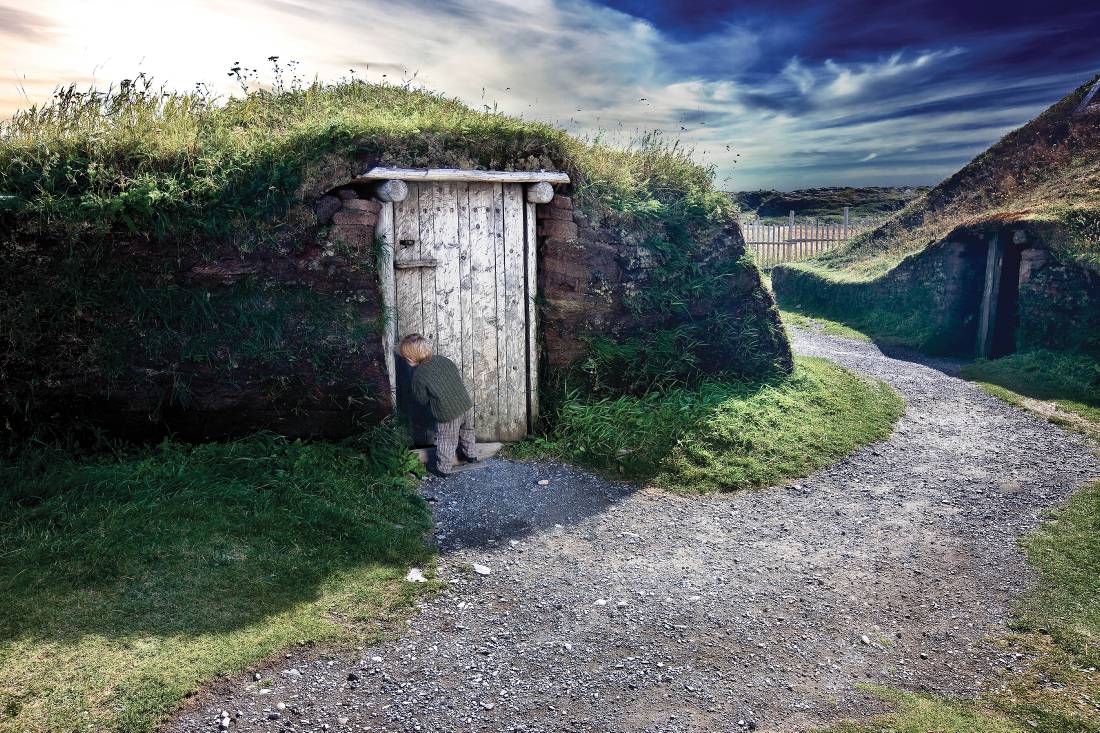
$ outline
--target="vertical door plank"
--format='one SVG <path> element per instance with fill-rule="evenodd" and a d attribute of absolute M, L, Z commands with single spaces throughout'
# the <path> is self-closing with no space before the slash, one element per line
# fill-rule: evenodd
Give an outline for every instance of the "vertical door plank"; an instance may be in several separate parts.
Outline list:
<path fill-rule="evenodd" d="M 391 406 L 396 406 L 396 380 L 394 350 L 396 330 L 396 288 L 394 264 L 395 231 L 394 226 L 394 203 L 384 203 L 379 215 L 375 234 L 383 240 L 381 253 L 376 264 L 379 273 L 384 321 L 382 341 L 385 366 L 389 382 Z"/>
<path fill-rule="evenodd" d="M 538 376 L 539 360 L 537 333 L 537 251 L 536 204 L 527 202 L 525 210 L 525 244 L 526 264 L 525 273 L 527 348 L 527 405 L 528 431 L 533 433 L 538 417 L 539 408 L 538 395 L 539 380 Z"/>
<path fill-rule="evenodd" d="M 499 184 L 470 183 L 468 190 L 469 206 L 468 215 L 471 285 L 471 327 L 472 357 L 474 370 L 473 393 L 475 412 L 476 432 L 479 440 L 496 440 L 498 423 L 498 369 L 496 303 L 496 238 L 501 218 L 494 215 L 494 201 L 499 202 Z"/>
<path fill-rule="evenodd" d="M 494 246 L 494 267 L 495 275 L 494 310 L 493 320 L 496 330 L 497 366 L 496 370 L 497 386 L 497 438 L 505 441 L 510 427 L 509 402 L 506 394 L 507 352 L 506 307 L 505 294 L 506 290 L 505 275 L 505 252 L 503 228 L 504 222 L 503 197 L 503 184 L 493 184 L 493 191 L 491 217 Z"/>
<path fill-rule="evenodd" d="M 524 242 L 525 238 L 523 184 L 503 184 L 504 300 L 503 327 L 506 359 L 503 373 L 504 391 L 501 397 L 502 434 L 506 440 L 521 440 L 527 433 L 527 366 L 526 362 L 527 334 L 525 323 L 526 295 L 524 271 L 525 267 Z"/>
<path fill-rule="evenodd" d="M 458 230 L 458 207 L 457 184 L 453 182 L 440 182 L 433 186 L 434 194 L 433 206 L 435 235 L 433 256 L 439 263 L 435 270 L 435 315 L 437 336 L 436 351 L 449 358 L 462 370 L 461 320 L 460 303 L 460 250 Z"/>
<path fill-rule="evenodd" d="M 436 252 L 435 213 L 436 183 L 419 183 L 419 259 L 430 259 L 439 257 Z M 434 350 L 438 345 L 438 336 L 436 323 L 435 288 L 436 273 L 434 267 L 422 267 L 415 270 L 421 282 L 422 335 L 429 340 Z"/>
<path fill-rule="evenodd" d="M 402 269 L 395 272 L 396 335 L 398 339 L 413 333 L 423 333 L 422 302 L 420 272 L 416 269 Z M 396 241 L 395 262 L 399 262 L 420 259 L 420 247 L 419 210 L 418 197 L 420 185 L 411 182 L 408 187 L 408 197 L 403 201 L 394 204 L 394 224 Z"/>
<path fill-rule="evenodd" d="M 474 343 L 472 327 L 473 311 L 472 299 L 473 293 L 473 283 L 471 271 L 471 252 L 469 194 L 469 183 L 459 182 L 456 189 L 457 197 L 459 260 L 459 299 L 461 355 L 461 372 L 465 383 L 476 403 L 473 351 Z"/>

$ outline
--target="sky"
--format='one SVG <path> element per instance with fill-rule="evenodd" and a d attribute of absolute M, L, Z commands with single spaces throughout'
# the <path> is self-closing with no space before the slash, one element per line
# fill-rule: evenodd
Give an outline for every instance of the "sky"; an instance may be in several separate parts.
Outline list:
<path fill-rule="evenodd" d="M 573 132 L 624 144 L 653 129 L 692 148 L 698 161 L 716 166 L 718 186 L 726 190 L 791 189 L 821 186 L 935 184 L 1007 132 L 1023 124 L 1100 70 L 1100 2 L 1053 0 L 978 2 L 971 0 L 767 0 L 675 2 L 660 0 L 181 0 L 0 0 L 0 120 L 24 107 L 46 101 L 58 85 L 105 86 L 141 72 L 181 91 L 200 83 L 223 95 L 241 92 L 227 72 L 237 61 L 271 82 L 269 56 L 296 62 L 299 75 L 328 81 L 347 76 L 427 87 L 472 104 L 557 124 Z"/>

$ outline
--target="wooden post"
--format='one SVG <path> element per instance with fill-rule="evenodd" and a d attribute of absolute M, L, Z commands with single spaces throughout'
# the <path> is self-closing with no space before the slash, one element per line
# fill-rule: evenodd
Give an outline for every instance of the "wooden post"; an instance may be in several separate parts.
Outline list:
<path fill-rule="evenodd" d="M 849 214 L 850 210 L 848 206 L 845 206 L 843 210 L 844 238 L 845 242 L 849 237 Z"/>
<path fill-rule="evenodd" d="M 385 203 L 379 211 L 376 234 L 384 240 L 377 264 L 380 278 L 380 287 L 382 296 L 384 323 L 382 339 L 385 366 L 389 383 L 391 407 L 396 410 L 396 377 L 394 351 L 396 339 L 396 325 L 397 314 L 395 274 L 394 267 L 395 227 L 393 203 Z"/>
<path fill-rule="evenodd" d="M 991 353 L 993 332 L 995 328 L 997 304 L 999 293 L 1003 255 L 1003 250 L 997 235 L 993 235 L 989 241 L 984 286 L 978 326 L 978 336 L 976 348 L 976 357 L 988 357 Z"/>

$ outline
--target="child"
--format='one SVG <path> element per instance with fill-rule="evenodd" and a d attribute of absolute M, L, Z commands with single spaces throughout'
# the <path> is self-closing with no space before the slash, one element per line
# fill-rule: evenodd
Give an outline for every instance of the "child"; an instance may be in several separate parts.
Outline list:
<path fill-rule="evenodd" d="M 473 404 L 456 366 L 451 360 L 443 356 L 433 356 L 430 343 L 419 334 L 410 334 L 401 340 L 398 349 L 400 354 L 414 369 L 410 388 L 415 399 L 428 407 L 436 424 L 436 444 L 434 474 L 441 476 L 451 475 L 457 448 L 461 448 L 462 456 L 470 463 L 477 462 Z"/>

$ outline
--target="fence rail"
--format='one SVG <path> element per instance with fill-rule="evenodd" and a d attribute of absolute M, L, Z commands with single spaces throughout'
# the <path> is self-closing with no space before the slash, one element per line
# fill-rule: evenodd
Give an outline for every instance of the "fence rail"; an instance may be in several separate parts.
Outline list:
<path fill-rule="evenodd" d="M 812 220 L 797 221 L 792 211 L 786 224 L 765 224 L 750 221 L 741 223 L 741 229 L 747 245 L 754 253 L 759 267 L 768 268 L 778 264 L 806 259 L 836 248 L 872 226 L 865 224 L 851 224 L 846 208 L 843 223 L 825 223 Z"/>

